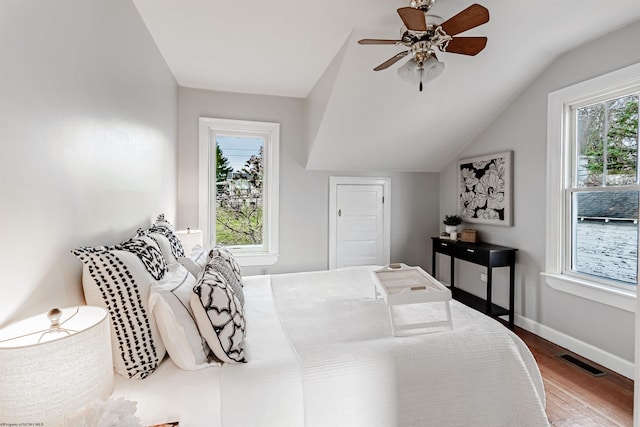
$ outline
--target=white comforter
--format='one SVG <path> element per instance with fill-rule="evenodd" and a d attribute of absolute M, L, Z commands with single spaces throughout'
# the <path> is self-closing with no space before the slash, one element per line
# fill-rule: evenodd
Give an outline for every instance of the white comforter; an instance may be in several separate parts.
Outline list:
<path fill-rule="evenodd" d="M 532 355 L 519 338 L 497 322 L 452 300 L 453 331 L 392 337 L 387 308 L 383 300 L 373 298 L 372 267 L 358 267 L 333 271 L 252 277 L 245 279 L 247 332 L 246 351 L 249 363 L 202 370 L 194 385 L 183 385 L 181 397 L 174 399 L 173 405 L 158 406 L 148 403 L 157 397 L 135 394 L 129 380 L 117 380 L 117 390 L 127 389 L 125 397 L 145 400 L 144 408 L 156 407 L 153 414 L 139 414 L 143 420 L 157 420 L 163 411 L 181 412 L 170 419 L 181 421 L 181 426 L 223 426 L 227 427 L 260 426 L 295 427 L 362 426 L 548 426 L 544 410 L 544 391 L 540 374 Z M 403 307 L 399 314 L 400 321 L 425 316 L 437 321 L 445 318 L 442 302 Z M 211 388 L 211 394 L 196 393 Z M 156 392 L 161 393 L 162 387 L 155 385 Z"/>

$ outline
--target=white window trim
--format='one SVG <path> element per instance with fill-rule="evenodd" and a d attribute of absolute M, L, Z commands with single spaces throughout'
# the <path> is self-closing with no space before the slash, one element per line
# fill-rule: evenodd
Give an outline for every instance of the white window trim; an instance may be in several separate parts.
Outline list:
<path fill-rule="evenodd" d="M 279 135 L 280 127 L 279 123 L 199 117 L 199 190 L 198 194 L 199 212 L 199 226 L 203 233 L 205 244 L 211 246 L 215 241 L 215 227 L 209 228 L 209 219 L 213 216 L 215 221 L 215 210 L 211 204 L 216 202 L 209 197 L 215 190 L 210 184 L 216 180 L 210 174 L 215 172 L 215 165 L 212 165 L 212 147 L 215 147 L 215 135 L 221 133 L 249 133 L 266 134 L 264 152 L 265 171 L 264 180 L 265 193 L 263 203 L 263 207 L 267 220 L 264 224 L 266 248 L 258 250 L 247 247 L 243 248 L 233 247 L 229 248 L 238 262 L 242 266 L 257 266 L 274 264 L 278 259 L 278 251 L 279 167 Z"/>
<path fill-rule="evenodd" d="M 546 269 L 542 274 L 545 278 L 546 283 L 554 289 L 632 312 L 636 312 L 636 293 L 623 289 L 618 289 L 581 277 L 575 277 L 562 272 L 565 253 L 563 243 L 567 234 L 565 213 L 563 201 L 566 185 L 572 179 L 572 171 L 567 162 L 571 157 L 571 144 L 568 143 L 571 131 L 569 106 L 574 105 L 586 99 L 601 96 L 640 84 L 640 64 L 636 64 L 550 93 L 548 99 L 547 168 L 546 259 Z"/>

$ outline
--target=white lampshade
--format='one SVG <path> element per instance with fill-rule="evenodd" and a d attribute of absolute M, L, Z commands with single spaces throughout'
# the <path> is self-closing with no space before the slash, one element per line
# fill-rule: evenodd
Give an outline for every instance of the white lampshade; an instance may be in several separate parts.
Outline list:
<path fill-rule="evenodd" d="M 438 77 L 444 71 L 444 63 L 440 62 L 436 57 L 432 55 L 424 62 L 422 75 L 421 76 L 419 64 L 413 59 L 409 59 L 405 64 L 398 68 L 397 72 L 399 77 L 404 80 L 415 85 L 419 84 L 422 77 L 422 82 L 426 83 Z"/>
<path fill-rule="evenodd" d="M 179 230 L 175 232 L 183 247 L 186 257 L 190 254 L 194 246 L 198 245 L 203 246 L 203 234 L 201 230 L 193 230 L 188 228 L 187 230 Z"/>
<path fill-rule="evenodd" d="M 0 330 L 0 420 L 8 424 L 33 423 L 24 425 L 62 426 L 64 416 L 77 410 L 97 398 L 106 399 L 112 392 L 114 378 L 111 353 L 109 323 L 106 310 L 99 307 L 82 306 L 62 309 L 59 328 L 52 327 L 52 322 L 43 314 L 18 322 Z"/>

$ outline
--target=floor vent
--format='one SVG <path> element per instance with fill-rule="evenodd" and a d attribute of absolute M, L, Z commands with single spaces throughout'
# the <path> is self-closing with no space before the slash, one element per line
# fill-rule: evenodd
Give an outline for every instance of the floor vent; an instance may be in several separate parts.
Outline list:
<path fill-rule="evenodd" d="M 597 377 L 600 376 L 604 376 L 605 372 L 591 365 L 568 354 L 560 354 L 558 357 L 585 371 L 590 374 Z"/>

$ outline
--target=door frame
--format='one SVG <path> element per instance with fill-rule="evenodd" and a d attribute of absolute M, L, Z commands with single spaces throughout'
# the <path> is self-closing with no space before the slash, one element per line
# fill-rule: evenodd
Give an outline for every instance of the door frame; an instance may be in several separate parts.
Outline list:
<path fill-rule="evenodd" d="M 384 229 L 383 234 L 383 256 L 387 264 L 390 262 L 390 242 L 391 184 L 391 178 L 375 177 L 357 177 L 329 176 L 329 269 L 335 269 L 337 264 L 337 241 L 336 237 L 337 229 L 337 189 L 338 185 L 381 185 L 383 188 L 383 196 L 384 200 L 383 207 L 383 225 Z"/>

